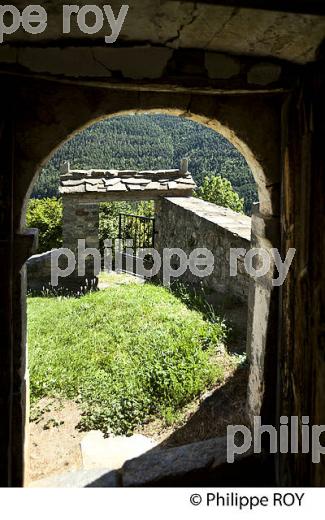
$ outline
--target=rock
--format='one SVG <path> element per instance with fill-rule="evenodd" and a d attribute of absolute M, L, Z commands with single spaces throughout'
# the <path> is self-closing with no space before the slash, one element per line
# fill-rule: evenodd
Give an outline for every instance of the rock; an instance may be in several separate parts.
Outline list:
<path fill-rule="evenodd" d="M 233 57 L 228 56 L 224 54 L 218 53 L 207 52 L 205 55 L 205 65 L 208 72 L 209 78 L 214 79 L 228 79 L 232 77 L 240 74 L 241 66 L 239 60 Z"/>
<path fill-rule="evenodd" d="M 264 62 L 266 63 L 260 63 L 253 66 L 249 71 L 247 77 L 248 83 L 253 84 L 264 86 L 279 81 L 281 74 L 282 70 L 280 66 L 272 63 Z"/>
<path fill-rule="evenodd" d="M 179 483 L 183 477 L 187 479 L 192 475 L 197 475 L 201 472 L 213 472 L 219 467 L 231 470 L 233 464 L 227 464 L 227 437 L 219 437 L 186 445 L 179 447 L 155 451 L 141 456 L 136 459 L 127 461 L 122 468 L 122 481 L 124 487 L 128 487 L 152 485 L 159 485 L 160 482 L 173 481 L 175 478 Z M 249 455 L 249 451 L 246 455 L 235 458 L 235 462 Z"/>

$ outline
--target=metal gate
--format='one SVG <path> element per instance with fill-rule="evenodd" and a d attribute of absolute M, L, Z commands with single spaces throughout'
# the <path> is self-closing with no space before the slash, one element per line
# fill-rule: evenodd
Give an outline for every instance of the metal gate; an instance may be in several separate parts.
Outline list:
<path fill-rule="evenodd" d="M 119 236 L 120 258 L 119 265 L 116 264 L 117 270 L 130 274 L 137 274 L 137 262 L 140 258 L 137 254 L 138 249 L 142 249 L 153 248 L 155 241 L 155 220 L 153 217 L 149 217 L 123 213 L 119 213 Z M 152 259 L 149 254 L 145 259 L 140 259 L 148 270 L 152 265 Z"/>

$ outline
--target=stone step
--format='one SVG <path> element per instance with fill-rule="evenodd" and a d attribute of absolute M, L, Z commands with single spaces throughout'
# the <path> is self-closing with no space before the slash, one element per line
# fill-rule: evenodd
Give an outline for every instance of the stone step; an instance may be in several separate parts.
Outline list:
<path fill-rule="evenodd" d="M 28 487 L 37 488 L 74 488 L 97 487 L 117 487 L 121 485 L 118 471 L 111 470 L 102 468 L 102 469 L 81 470 L 68 472 L 37 481 L 32 482 Z"/>
<path fill-rule="evenodd" d="M 104 434 L 100 431 L 90 431 L 83 438 L 80 444 L 83 464 L 84 469 L 106 468 L 117 469 L 121 468 L 126 461 L 138 457 L 151 450 L 158 444 L 152 440 L 140 434 L 136 434 L 128 437 L 124 436 L 111 436 L 104 439 Z"/>

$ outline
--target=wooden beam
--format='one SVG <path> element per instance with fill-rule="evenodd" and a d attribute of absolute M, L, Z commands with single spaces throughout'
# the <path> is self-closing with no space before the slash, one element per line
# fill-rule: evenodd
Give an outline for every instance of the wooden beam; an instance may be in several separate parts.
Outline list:
<path fill-rule="evenodd" d="M 202 86 L 190 86 L 168 83 L 157 83 L 116 82 L 99 79 L 91 79 L 83 78 L 79 79 L 69 78 L 64 78 L 53 75 L 48 75 L 33 73 L 27 73 L 4 70 L 0 70 L 0 76 L 7 77 L 17 78 L 35 81 L 43 81 L 83 87 L 99 88 L 101 89 L 143 92 L 155 92 L 166 93 L 171 92 L 178 94 L 223 95 L 237 95 L 250 94 L 254 95 L 261 94 L 284 94 L 290 92 L 291 89 L 287 87 L 268 87 L 262 88 L 253 86 L 249 87 L 227 88 L 218 88 L 210 85 Z"/>
<path fill-rule="evenodd" d="M 325 4 L 324 0 L 198 0 L 195 4 L 206 4 L 216 6 L 224 6 L 232 8 L 246 8 L 258 10 L 263 10 L 288 13 L 299 14 L 312 15 L 325 16 Z M 193 3 L 193 0 L 183 0 L 183 2 L 189 2 Z M 180 0 L 171 0 L 175 2 Z"/>

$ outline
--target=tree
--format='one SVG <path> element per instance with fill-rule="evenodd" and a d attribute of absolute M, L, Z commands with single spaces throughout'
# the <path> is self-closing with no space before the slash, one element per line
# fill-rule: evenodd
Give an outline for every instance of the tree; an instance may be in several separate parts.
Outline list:
<path fill-rule="evenodd" d="M 38 252 L 40 253 L 52 250 L 50 249 L 61 247 L 62 243 L 62 217 L 63 213 L 62 204 L 62 200 L 54 198 L 46 198 L 44 199 L 30 199 L 27 210 L 26 220 L 28 228 L 37 228 L 39 231 L 39 243 Z"/>
<path fill-rule="evenodd" d="M 226 179 L 219 176 L 212 175 L 208 175 L 204 178 L 202 186 L 197 189 L 196 194 L 197 197 L 223 207 L 229 208 L 239 213 L 243 213 L 244 207 L 244 199 L 240 198 L 238 194 L 234 190 L 230 182 Z"/>

